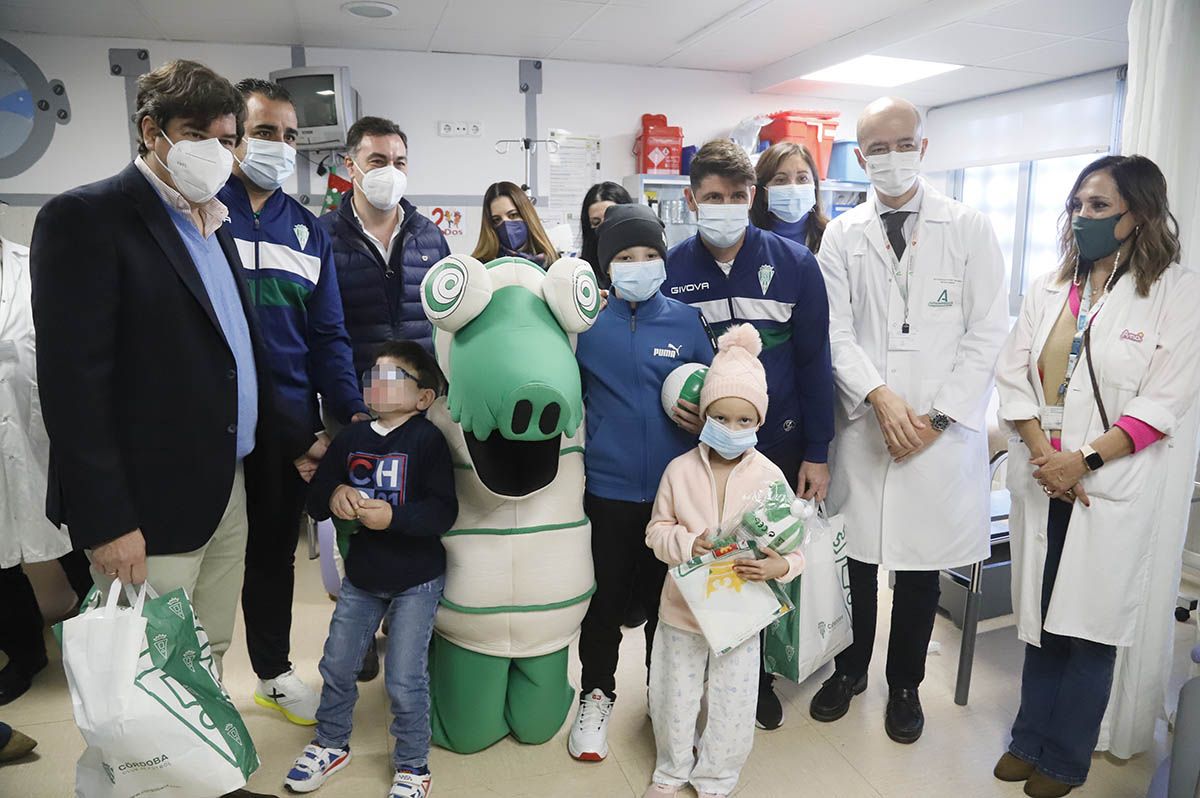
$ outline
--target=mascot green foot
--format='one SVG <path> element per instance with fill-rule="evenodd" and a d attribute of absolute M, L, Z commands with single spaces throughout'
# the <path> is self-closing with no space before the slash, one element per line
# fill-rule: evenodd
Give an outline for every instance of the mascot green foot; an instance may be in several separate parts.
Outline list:
<path fill-rule="evenodd" d="M 538 657 L 510 659 L 485 655 L 462 648 L 434 633 L 429 658 L 433 744 L 461 754 L 476 753 L 510 735 L 525 744 L 541 744 L 551 739 L 561 728 L 575 701 L 575 692 L 567 680 L 568 648 Z"/>

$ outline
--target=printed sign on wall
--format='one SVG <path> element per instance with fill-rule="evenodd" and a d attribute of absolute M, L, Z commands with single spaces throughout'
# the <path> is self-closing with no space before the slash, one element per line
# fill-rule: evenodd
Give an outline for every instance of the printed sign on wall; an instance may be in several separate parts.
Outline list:
<path fill-rule="evenodd" d="M 464 226 L 466 221 L 464 209 L 457 207 L 433 207 L 428 210 L 428 215 L 446 237 L 450 238 L 464 235 Z"/>

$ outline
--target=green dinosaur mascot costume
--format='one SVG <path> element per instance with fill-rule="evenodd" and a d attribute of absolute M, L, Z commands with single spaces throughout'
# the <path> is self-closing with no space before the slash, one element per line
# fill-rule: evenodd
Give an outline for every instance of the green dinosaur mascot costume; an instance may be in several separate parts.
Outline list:
<path fill-rule="evenodd" d="M 448 561 L 445 594 L 438 611 L 430 657 L 433 740 L 438 745 L 460 753 L 479 751 L 511 734 L 520 742 L 540 744 L 559 731 L 575 699 L 567 679 L 568 645 L 577 634 L 594 588 L 589 522 L 583 511 L 582 401 L 580 376 L 573 353 L 575 335 L 590 328 L 600 310 L 600 293 L 590 266 L 580 259 L 562 258 L 546 270 L 522 258 L 501 258 L 485 264 L 466 256 L 449 256 L 431 268 L 420 288 L 425 312 L 433 324 L 436 356 L 449 382 L 449 392 L 426 413 L 445 435 L 455 459 L 459 514 L 454 528 L 443 537 Z"/>

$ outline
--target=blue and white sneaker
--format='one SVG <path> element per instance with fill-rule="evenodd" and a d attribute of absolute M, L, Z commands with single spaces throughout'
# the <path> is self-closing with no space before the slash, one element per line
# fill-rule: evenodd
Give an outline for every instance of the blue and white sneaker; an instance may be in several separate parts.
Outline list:
<path fill-rule="evenodd" d="M 314 742 L 306 746 L 301 754 L 295 761 L 284 782 L 286 788 L 292 792 L 305 793 L 317 790 L 332 775 L 346 766 L 351 760 L 350 748 L 329 748 L 318 745 Z"/>
<path fill-rule="evenodd" d="M 427 798 L 431 790 L 431 775 L 426 768 L 426 773 L 417 773 L 407 770 L 400 770 L 396 772 L 388 798 Z"/>

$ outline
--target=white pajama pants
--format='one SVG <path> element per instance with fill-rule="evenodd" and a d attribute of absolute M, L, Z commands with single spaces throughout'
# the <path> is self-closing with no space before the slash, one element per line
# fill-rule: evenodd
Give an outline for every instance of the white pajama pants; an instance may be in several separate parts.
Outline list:
<path fill-rule="evenodd" d="M 654 638 L 650 672 L 649 699 L 657 750 L 654 782 L 678 788 L 690 783 L 698 792 L 725 796 L 732 792 L 752 749 L 758 693 L 760 647 L 758 634 L 720 658 L 712 653 L 704 637 L 660 622 Z M 692 755 L 707 675 L 707 721 L 698 745 L 698 757 Z"/>

